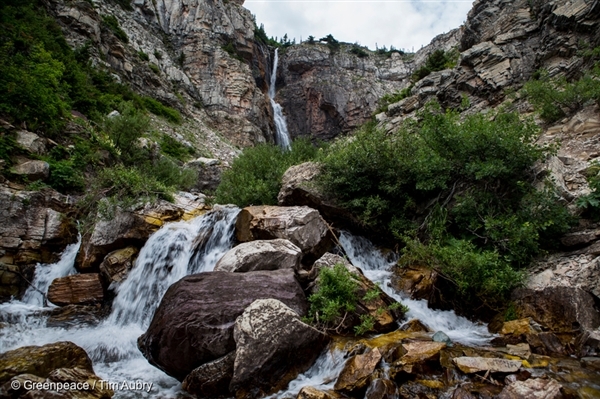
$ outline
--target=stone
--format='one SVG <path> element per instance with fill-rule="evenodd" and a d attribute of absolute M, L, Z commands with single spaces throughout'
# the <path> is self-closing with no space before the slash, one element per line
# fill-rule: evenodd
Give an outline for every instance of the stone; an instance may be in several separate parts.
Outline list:
<path fill-rule="evenodd" d="M 334 385 L 334 390 L 349 393 L 359 390 L 367 386 L 370 377 L 381 360 L 382 356 L 378 349 L 376 348 L 365 354 L 354 356 L 347 360 Z"/>
<path fill-rule="evenodd" d="M 236 224 L 236 237 L 241 243 L 259 239 L 274 239 L 278 238 L 287 239 L 300 248 L 303 253 L 303 263 L 310 264 L 323 255 L 333 245 L 332 235 L 326 223 L 316 210 L 306 207 L 251 206 L 243 209 L 238 216 Z"/>
<path fill-rule="evenodd" d="M 446 344 L 446 346 L 450 347 L 454 346 L 450 338 L 445 333 L 441 331 L 438 331 L 433 335 L 432 340 L 435 342 L 441 342 Z"/>
<path fill-rule="evenodd" d="M 47 297 L 49 301 L 58 306 L 71 305 L 79 305 L 101 303 L 104 299 L 104 292 L 99 273 L 90 273 L 88 274 L 79 274 L 58 278 L 52 281 L 48 289 Z"/>
<path fill-rule="evenodd" d="M 244 273 L 208 272 L 187 276 L 171 286 L 164 295 L 147 330 L 138 340 L 138 347 L 150 363 L 181 381 L 193 370 L 202 365 L 222 357 L 235 350 L 236 346 L 233 333 L 235 321 L 251 303 L 258 299 L 278 299 L 300 315 L 306 315 L 308 304 L 304 293 L 290 268 L 272 271 L 257 271 Z"/>
<path fill-rule="evenodd" d="M 306 386 L 301 389 L 296 398 L 297 399 L 341 399 L 345 397 L 334 391 L 322 391 L 316 388 L 310 386 Z"/>
<path fill-rule="evenodd" d="M 530 345 L 526 343 L 518 343 L 520 344 L 512 345 L 510 344 L 506 345 L 508 353 L 509 354 L 513 356 L 517 356 L 524 359 L 530 359 L 528 358 L 532 355 Z"/>
<path fill-rule="evenodd" d="M 21 176 L 31 182 L 39 180 L 44 180 L 48 178 L 50 174 L 50 166 L 47 162 L 38 160 L 31 160 L 19 164 L 13 167 L 12 172 L 16 174 Z"/>
<path fill-rule="evenodd" d="M 531 378 L 525 381 L 515 381 L 505 387 L 498 397 L 498 399 L 558 399 L 563 397 L 561 390 L 561 385 L 554 379 Z"/>
<path fill-rule="evenodd" d="M 22 280 L 21 273 L 19 267 L 12 265 L 7 265 L 0 263 L 0 301 L 9 300 L 14 297 L 17 297 L 20 292 Z"/>
<path fill-rule="evenodd" d="M 510 373 L 518 371 L 522 365 L 522 361 L 511 360 L 496 358 L 474 357 L 458 357 L 453 359 L 454 364 L 464 373 L 467 374 L 483 371 Z"/>
<path fill-rule="evenodd" d="M 394 274 L 392 282 L 396 289 L 404 292 L 414 299 L 429 299 L 433 297 L 437 278 L 437 272 L 430 268 L 424 267 L 418 267 L 410 266 L 412 267 L 394 268 Z"/>
<path fill-rule="evenodd" d="M 541 331 L 538 324 L 537 326 L 530 317 L 526 317 L 526 318 L 509 321 L 503 323 L 500 333 L 504 335 L 511 335 L 518 336 L 537 333 Z"/>
<path fill-rule="evenodd" d="M 111 252 L 106 256 L 100 265 L 99 268 L 101 276 L 106 285 L 110 285 L 112 283 L 118 283 L 124 280 L 129 272 L 135 264 L 135 260 L 139 251 L 136 247 L 131 246 Z"/>
<path fill-rule="evenodd" d="M 218 159 L 214 159 L 201 157 L 185 163 L 185 167 L 193 169 L 198 171 L 198 179 L 194 187 L 196 189 L 201 192 L 214 192 L 217 188 L 221 181 L 222 169 L 221 163 Z"/>
<path fill-rule="evenodd" d="M 229 387 L 233 374 L 236 352 L 231 352 L 220 358 L 202 365 L 190 372 L 185 378 L 182 383 L 182 389 L 189 393 L 198 397 L 221 397 L 230 395 Z"/>
<path fill-rule="evenodd" d="M 597 371 L 600 371 L 600 357 L 584 357 L 580 359 L 581 364 L 583 367 Z"/>
<path fill-rule="evenodd" d="M 17 130 L 15 139 L 17 143 L 24 149 L 30 153 L 40 155 L 44 155 L 47 151 L 44 140 L 36 134 L 28 131 L 22 130 Z"/>
<path fill-rule="evenodd" d="M 258 240 L 240 244 L 227 252 L 216 264 L 214 270 L 216 271 L 243 272 L 259 270 L 274 270 L 288 268 L 295 270 L 299 269 L 302 256 L 302 251 L 298 247 L 288 240 L 282 239 L 276 239 L 272 240 Z"/>
<path fill-rule="evenodd" d="M 595 308 L 594 300 L 590 294 L 578 288 L 566 287 L 548 287 L 541 290 L 534 290 L 526 288 L 521 288 L 514 291 L 512 296 L 519 318 L 530 317 L 553 332 L 563 332 L 567 333 L 584 329 L 592 330 L 600 325 L 600 314 Z"/>
<path fill-rule="evenodd" d="M 346 259 L 334 254 L 326 253 L 314 263 L 311 275 L 317 276 L 314 281 L 308 288 L 307 292 L 312 293 L 318 290 L 319 282 L 318 274 L 320 269 L 325 267 L 332 268 L 337 264 L 341 264 L 352 274 L 356 277 L 356 281 L 358 285 L 356 292 L 357 301 L 354 312 L 347 314 L 344 319 L 340 317 L 331 324 L 338 326 L 338 332 L 352 333 L 354 327 L 361 323 L 361 316 L 368 316 L 372 318 L 374 322 L 373 327 L 369 332 L 385 333 L 397 329 L 397 320 L 401 320 L 404 316 L 403 310 L 398 302 L 385 293 L 375 284 L 363 275 L 362 271 L 349 263 Z M 366 294 L 375 292 L 378 294 L 375 297 L 365 300 Z"/>
<path fill-rule="evenodd" d="M 102 379 L 89 370 L 78 368 L 62 368 L 53 371 L 44 382 L 45 383 L 82 384 L 87 382 L 89 389 L 78 390 L 74 389 L 50 390 L 31 390 L 21 397 L 24 399 L 44 399 L 48 398 L 59 399 L 108 399 L 112 397 L 114 392 Z"/>
<path fill-rule="evenodd" d="M 419 320 L 417 319 L 412 319 L 404 323 L 400 328 L 400 330 L 408 332 L 432 332 L 428 327 Z"/>
<path fill-rule="evenodd" d="M 0 354 L 0 384 L 3 384 L 15 376 L 23 374 L 31 374 L 43 378 L 47 378 L 54 370 L 64 368 L 70 369 L 75 368 L 83 369 L 93 373 L 92 363 L 86 352 L 81 348 L 71 342 L 64 341 L 42 346 L 26 346 Z"/>
<path fill-rule="evenodd" d="M 230 386 L 230 391 L 236 393 L 236 398 L 254 398 L 278 391 L 286 387 L 288 383 L 310 367 L 321 353 L 329 340 L 326 335 L 314 328 L 302 322 L 298 313 L 276 299 L 261 299 L 255 301 L 245 309 L 242 315 L 237 318 L 234 329 L 234 337 L 236 344 L 236 351 L 233 375 Z"/>
<path fill-rule="evenodd" d="M 458 387 L 453 391 L 451 399 L 476 399 L 476 397 L 472 395 L 472 394 L 461 387 Z"/>
<path fill-rule="evenodd" d="M 396 392 L 397 388 L 396 384 L 392 381 L 388 379 L 382 378 L 375 378 L 370 384 L 365 394 L 365 399 L 395 399 L 397 396 Z"/>
<path fill-rule="evenodd" d="M 396 370 L 411 374 L 417 374 L 423 371 L 427 363 L 437 361 L 440 355 L 440 351 L 446 347 L 446 343 L 441 342 L 416 341 L 408 343 L 402 345 L 407 352 L 396 362 L 392 365 Z"/>

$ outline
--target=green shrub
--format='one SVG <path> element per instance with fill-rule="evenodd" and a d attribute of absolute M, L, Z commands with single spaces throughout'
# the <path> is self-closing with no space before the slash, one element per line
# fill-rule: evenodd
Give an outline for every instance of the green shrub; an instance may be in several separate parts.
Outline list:
<path fill-rule="evenodd" d="M 438 107 L 430 107 L 418 115 L 418 121 L 408 121 L 393 134 L 377 129 L 374 122 L 367 124 L 349 140 L 340 140 L 332 145 L 322 159 L 323 171 L 320 182 L 325 192 L 357 216 L 365 224 L 403 240 L 407 236 L 432 245 L 429 256 L 437 261 L 427 263 L 458 283 L 458 293 L 463 296 L 471 289 L 477 299 L 494 292 L 500 295 L 512 287 L 510 280 L 517 275 L 511 272 L 527 265 L 542 248 L 546 248 L 570 227 L 573 219 L 557 198 L 551 185 L 539 192 L 534 186 L 533 164 L 545 159 L 552 149 L 534 144 L 539 131 L 534 123 L 521 121 L 518 114 L 500 112 L 492 116 L 468 115 L 461 121 L 457 112 L 441 112 Z M 489 266 L 491 275 L 481 274 L 485 263 Z M 468 270 L 458 269 L 462 261 Z M 465 251 L 465 258 L 459 258 L 460 251 Z"/>
<path fill-rule="evenodd" d="M 145 61 L 149 61 L 149 55 L 144 52 L 140 50 L 139 52 L 138 50 L 138 56 L 141 60 Z"/>
<path fill-rule="evenodd" d="M 133 164 L 135 160 L 138 150 L 137 142 L 148 129 L 150 121 L 141 111 L 137 110 L 131 102 L 123 103 L 120 107 L 120 116 L 105 117 L 102 124 L 104 130 L 112 141 L 120 156 L 126 163 Z"/>
<path fill-rule="evenodd" d="M 356 43 L 355 46 L 354 44 L 350 50 L 350 53 L 357 55 L 360 58 L 364 58 L 369 56 L 368 52 L 366 51 L 358 45 Z"/>
<path fill-rule="evenodd" d="M 154 53 L 153 53 L 156 59 L 161 60 L 163 56 L 161 52 L 157 50 L 154 50 Z"/>
<path fill-rule="evenodd" d="M 524 87 L 524 92 L 528 99 L 534 106 L 539 113 L 541 118 L 548 122 L 554 122 L 582 108 L 587 102 L 594 101 L 600 104 L 600 66 L 596 66 L 593 70 L 587 72 L 578 80 L 573 82 L 569 82 L 563 77 L 555 79 L 550 79 L 546 71 L 538 71 L 536 78 L 526 83 Z"/>
<path fill-rule="evenodd" d="M 116 17 L 112 15 L 104 15 L 102 17 L 103 25 L 107 27 L 116 37 L 124 43 L 128 43 L 129 41 L 127 34 L 122 30 Z"/>
<path fill-rule="evenodd" d="M 145 175 L 154 178 L 161 183 L 168 187 L 179 190 L 188 190 L 198 181 L 198 172 L 192 169 L 180 167 L 177 163 L 167 157 L 162 157 L 154 164 L 150 164 L 142 169 Z"/>
<path fill-rule="evenodd" d="M 255 147 L 246 148 L 239 157 L 234 160 L 231 168 L 223 173 L 221 182 L 216 191 L 216 202 L 221 203 L 231 203 L 242 207 L 250 205 L 272 205 L 277 204 L 277 195 L 280 189 L 282 175 L 289 167 L 315 158 L 318 150 L 307 140 L 295 140 L 292 144 L 290 152 L 286 152 L 277 146 L 270 144 L 260 144 Z"/>
<path fill-rule="evenodd" d="M 439 48 L 429 55 L 424 65 L 422 66 L 414 72 L 412 78 L 413 82 L 416 82 L 427 76 L 432 72 L 453 68 L 456 64 L 460 55 L 459 49 L 453 49 L 447 52 Z"/>
<path fill-rule="evenodd" d="M 82 172 L 74 166 L 72 160 L 61 160 L 59 161 L 49 160 L 50 170 L 50 175 L 48 179 L 48 184 L 53 188 L 60 192 L 69 192 L 82 190 L 85 186 L 85 181 Z"/>
<path fill-rule="evenodd" d="M 319 272 L 318 285 L 316 291 L 308 298 L 310 305 L 308 316 L 313 322 L 319 325 L 327 327 L 336 327 L 332 324 L 346 312 L 353 312 L 356 310 L 358 285 L 357 278 L 350 273 L 343 265 L 337 264 L 333 268 L 323 267 Z"/>
<path fill-rule="evenodd" d="M 600 170 L 600 165 L 593 163 L 590 168 L 590 175 L 587 179 L 591 191 L 589 194 L 579 197 L 576 203 L 579 208 L 583 209 L 584 215 L 589 217 L 596 221 L 600 220 L 600 178 L 599 174 Z"/>
<path fill-rule="evenodd" d="M 173 123 L 177 124 L 181 124 L 182 120 L 181 114 L 177 110 L 165 105 L 158 101 L 152 98 L 148 97 L 142 97 L 141 101 L 146 109 L 155 115 L 160 116 Z"/>
<path fill-rule="evenodd" d="M 163 134 L 161 137 L 160 145 L 162 152 L 172 157 L 181 161 L 186 161 L 195 154 L 194 148 L 185 145 L 181 143 L 177 140 L 167 134 Z"/>
<path fill-rule="evenodd" d="M 375 112 L 376 113 L 387 112 L 389 105 L 400 101 L 410 96 L 412 91 L 413 85 L 412 85 L 394 93 L 389 93 L 384 95 L 379 101 L 379 106 Z"/>

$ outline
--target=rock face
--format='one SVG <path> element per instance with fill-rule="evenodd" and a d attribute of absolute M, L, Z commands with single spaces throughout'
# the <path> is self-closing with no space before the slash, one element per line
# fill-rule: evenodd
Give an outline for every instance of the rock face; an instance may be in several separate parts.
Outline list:
<path fill-rule="evenodd" d="M 104 283 L 109 286 L 112 283 L 118 283 L 125 279 L 126 276 L 133 266 L 139 250 L 136 247 L 130 246 L 112 252 L 107 255 L 99 266 L 100 273 Z"/>
<path fill-rule="evenodd" d="M 205 363 L 188 374 L 182 383 L 182 388 L 186 391 L 198 397 L 211 397 L 228 396 L 229 392 L 229 385 L 233 376 L 234 365 L 236 354 L 234 351 L 229 354 L 211 362 Z"/>
<path fill-rule="evenodd" d="M 30 374 L 44 378 L 48 377 L 52 371 L 63 368 L 67 369 L 78 368 L 93 372 L 92 363 L 86 352 L 81 348 L 70 342 L 59 342 L 42 346 L 27 346 L 6 352 L 0 355 L 0 384 L 4 383 L 14 376 L 25 374 Z"/>
<path fill-rule="evenodd" d="M 198 171 L 198 179 L 194 187 L 194 188 L 203 193 L 215 191 L 221 181 L 222 169 L 221 162 L 217 159 L 213 159 L 201 157 L 185 163 L 186 167 L 194 169 Z"/>
<path fill-rule="evenodd" d="M 273 270 L 289 268 L 295 270 L 299 269 L 302 252 L 299 248 L 288 240 L 280 239 L 272 240 L 258 240 L 240 244 L 229 251 L 219 260 L 215 266 L 215 271 L 241 272 L 260 270 Z"/>
<path fill-rule="evenodd" d="M 31 160 L 19 164 L 14 167 L 12 171 L 16 174 L 26 179 L 31 182 L 39 180 L 44 180 L 48 178 L 50 173 L 50 166 L 47 162 L 38 160 Z"/>
<path fill-rule="evenodd" d="M 138 346 L 146 358 L 154 365 L 181 381 L 195 368 L 226 355 L 236 348 L 233 333 L 235 321 L 254 300 L 271 298 L 281 301 L 300 315 L 305 315 L 307 310 L 307 302 L 304 294 L 291 269 L 284 269 L 272 271 L 259 271 L 243 273 L 211 272 L 188 276 L 172 285 L 165 294 L 157 310 L 147 331 L 138 340 Z"/>
<path fill-rule="evenodd" d="M 324 254 L 332 245 L 332 235 L 325 222 L 316 210 L 306 207 L 251 206 L 243 209 L 239 214 L 236 224 L 236 236 L 239 241 L 244 242 L 260 239 L 271 239 L 280 238 L 287 239 L 300 248 L 303 253 L 303 263 L 310 264 Z"/>
<path fill-rule="evenodd" d="M 54 304 L 61 306 L 68 305 L 80 305 L 98 303 L 104 299 L 104 295 L 103 288 L 99 274 L 95 273 L 78 274 L 55 279 L 48 288 L 48 300 Z"/>
<path fill-rule="evenodd" d="M 243 314 L 236 320 L 234 331 L 234 338 L 236 342 L 236 352 L 233 376 L 230 386 L 230 392 L 236 392 L 236 398 L 256 398 L 272 392 L 276 392 L 283 388 L 300 373 L 308 369 L 314 362 L 325 346 L 329 339 L 326 335 L 301 321 L 298 314 L 280 301 L 273 299 L 262 299 L 254 302 L 244 310 Z"/>

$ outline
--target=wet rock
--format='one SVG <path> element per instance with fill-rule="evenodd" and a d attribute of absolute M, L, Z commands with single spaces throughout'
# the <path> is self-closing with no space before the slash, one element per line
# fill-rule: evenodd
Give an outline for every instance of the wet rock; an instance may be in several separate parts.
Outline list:
<path fill-rule="evenodd" d="M 550 379 L 533 378 L 525 381 L 517 381 L 513 382 L 504 388 L 502 392 L 498 395 L 498 399 L 555 399 L 562 398 L 561 386 L 557 381 Z"/>
<path fill-rule="evenodd" d="M 61 328 L 67 328 L 81 326 L 90 326 L 97 325 L 103 317 L 107 316 L 107 308 L 103 308 L 98 306 L 72 305 L 68 305 L 55 308 L 50 311 L 46 323 L 46 327 Z"/>
<path fill-rule="evenodd" d="M 8 300 L 13 297 L 17 297 L 20 291 L 22 282 L 21 273 L 19 267 L 12 265 L 7 265 L 0 263 L 0 301 L 4 300 Z"/>
<path fill-rule="evenodd" d="M 66 368 L 54 370 L 44 382 L 45 383 L 80 384 L 86 384 L 90 388 L 81 390 L 73 389 L 49 390 L 31 390 L 21 397 L 24 399 L 45 399 L 50 398 L 63 399 L 108 399 L 112 397 L 114 392 L 108 385 L 104 383 L 102 379 L 88 370 L 77 368 L 67 369 Z"/>
<path fill-rule="evenodd" d="M 451 399 L 476 399 L 476 397 L 472 395 L 472 394 L 461 387 L 458 387 L 453 391 Z"/>
<path fill-rule="evenodd" d="M 600 330 L 590 331 L 588 330 L 583 332 L 577 341 L 577 349 L 579 356 L 596 356 L 600 355 Z"/>
<path fill-rule="evenodd" d="M 372 381 L 367 389 L 365 396 L 365 399 L 395 399 L 397 396 L 397 388 L 396 384 L 392 381 L 388 379 L 382 378 L 377 378 Z"/>
<path fill-rule="evenodd" d="M 594 300 L 590 294 L 580 289 L 568 287 L 548 287 L 541 290 L 535 290 L 524 288 L 515 290 L 513 297 L 518 314 L 520 318 L 530 317 L 553 332 L 573 332 L 581 329 L 592 330 L 600 325 L 600 313 L 596 310 Z"/>
<path fill-rule="evenodd" d="M 581 365 L 586 368 L 592 369 L 598 371 L 600 371 L 600 357 L 584 357 L 580 359 Z"/>
<path fill-rule="evenodd" d="M 18 145 L 30 153 L 40 155 L 46 154 L 45 140 L 36 134 L 28 131 L 22 130 L 17 130 L 15 139 Z"/>
<path fill-rule="evenodd" d="M 362 271 L 349 263 L 346 259 L 338 255 L 326 253 L 314 263 L 311 274 L 317 276 L 320 269 L 324 267 L 332 268 L 337 264 L 341 264 L 352 274 L 357 278 L 358 287 L 356 293 L 357 302 L 353 313 L 347 315 L 343 323 L 341 317 L 337 320 L 332 322 L 333 325 L 339 325 L 338 332 L 352 332 L 353 328 L 361 323 L 360 316 L 370 316 L 374 321 L 372 331 L 380 333 L 388 332 L 397 328 L 397 321 L 404 317 L 403 311 L 398 302 L 386 294 L 375 284 L 363 275 Z M 316 278 L 312 286 L 308 287 L 308 292 L 314 292 L 318 289 L 319 283 L 319 278 Z M 367 300 L 365 300 L 366 293 L 374 293 L 378 294 Z"/>
<path fill-rule="evenodd" d="M 396 289 L 404 292 L 414 299 L 432 299 L 434 296 L 435 286 L 437 278 L 437 273 L 431 269 L 426 267 L 422 267 L 410 266 L 412 267 L 394 268 L 394 274 L 392 282 Z"/>
<path fill-rule="evenodd" d="M 303 251 L 303 263 L 310 264 L 323 255 L 332 245 L 332 235 L 325 222 L 316 210 L 306 207 L 251 206 L 243 209 L 240 213 L 236 223 L 236 236 L 239 241 L 244 242 L 260 239 L 273 239 L 277 238 L 288 239 Z"/>
<path fill-rule="evenodd" d="M 182 389 L 198 397 L 205 397 L 209 398 L 216 397 L 226 397 L 230 395 L 229 387 L 233 374 L 235 358 L 235 352 L 232 352 L 225 356 L 210 362 L 206 363 L 195 369 L 187 375 L 182 383 Z"/>
<path fill-rule="evenodd" d="M 12 172 L 26 179 L 30 182 L 40 180 L 44 180 L 48 178 L 50 173 L 50 166 L 47 162 L 38 160 L 31 160 L 17 165 L 13 167 Z"/>
<path fill-rule="evenodd" d="M 236 398 L 254 398 L 281 390 L 300 373 L 306 371 L 315 361 L 329 340 L 326 335 L 301 321 L 299 315 L 280 301 L 273 299 L 261 299 L 255 301 L 245 309 L 242 315 L 237 318 L 234 329 L 234 337 L 236 344 L 236 350 L 234 370 L 229 390 L 236 393 Z"/>
<path fill-rule="evenodd" d="M 85 350 L 70 342 L 65 341 L 41 346 L 29 346 L 23 347 L 0 354 L 0 384 L 4 383 L 14 376 L 25 374 L 32 374 L 46 379 L 54 370 L 62 368 L 80 368 L 93 373 L 92 363 Z"/>
<path fill-rule="evenodd" d="M 432 340 L 435 342 L 439 342 L 447 344 L 445 345 L 451 347 L 453 346 L 452 340 L 443 332 L 442 331 L 438 331 L 433 335 Z"/>
<path fill-rule="evenodd" d="M 273 240 L 258 240 L 240 244 L 227 252 L 217 263 L 214 270 L 216 271 L 243 272 L 259 270 L 274 270 L 288 268 L 295 270 L 299 270 L 302 252 L 298 247 L 288 240 L 282 239 L 275 239 Z"/>
<path fill-rule="evenodd" d="M 440 351 L 446 347 L 446 344 L 442 342 L 415 341 L 415 342 L 406 343 L 402 345 L 405 349 L 407 351 L 405 355 L 392 365 L 396 371 L 402 371 L 409 374 L 417 374 L 425 371 L 429 363 L 438 361 L 440 356 Z"/>
<path fill-rule="evenodd" d="M 398 390 L 398 399 L 404 399 L 423 398 L 432 399 L 440 397 L 438 389 L 430 387 L 421 383 L 421 381 L 410 381 L 401 385 Z"/>
<path fill-rule="evenodd" d="M 195 368 L 226 355 L 236 349 L 233 333 L 235 320 L 254 300 L 271 298 L 280 300 L 300 315 L 306 315 L 308 305 L 304 294 L 291 269 L 282 269 L 273 271 L 257 271 L 244 273 L 210 272 L 187 276 L 175 283 L 168 289 L 155 313 L 148 330 L 138 340 L 138 345 L 143 354 L 151 363 L 181 381 Z"/>
<path fill-rule="evenodd" d="M 468 374 L 483 371 L 510 373 L 518 371 L 522 365 L 521 361 L 494 358 L 474 357 L 459 357 L 453 359 L 456 366 L 464 373 Z"/>
<path fill-rule="evenodd" d="M 521 344 L 512 345 L 510 344 L 506 345 L 508 353 L 509 354 L 511 355 L 520 357 L 524 359 L 528 359 L 531 355 L 531 350 L 529 344 L 525 343 L 519 343 Z"/>
<path fill-rule="evenodd" d="M 131 246 L 111 252 L 107 255 L 99 266 L 100 273 L 103 280 L 106 285 L 110 285 L 112 283 L 118 283 L 125 279 L 127 275 L 134 265 L 139 251 L 136 247 Z"/>
<path fill-rule="evenodd" d="M 99 273 L 90 273 L 88 274 L 79 274 L 58 278 L 52 281 L 48 289 L 48 300 L 54 304 L 59 306 L 70 305 L 80 305 L 98 303 L 102 302 L 104 298 L 104 292 Z"/>
<path fill-rule="evenodd" d="M 412 319 L 404 323 L 400 328 L 400 330 L 410 332 L 432 332 L 427 326 L 423 324 L 420 320 L 416 319 Z"/>
<path fill-rule="evenodd" d="M 519 319 L 506 322 L 503 324 L 500 333 L 506 335 L 523 336 L 529 334 L 534 334 L 542 331 L 541 330 L 538 324 L 532 321 L 531 317 L 526 317 L 528 318 Z"/>
<path fill-rule="evenodd" d="M 334 391 L 322 391 L 310 386 L 306 386 L 301 389 L 296 398 L 297 399 L 341 399 L 345 397 Z"/>
<path fill-rule="evenodd" d="M 334 386 L 334 390 L 349 393 L 358 391 L 366 387 L 372 374 L 380 361 L 382 356 L 378 349 L 376 348 L 365 354 L 354 356 L 346 361 L 344 367 L 340 373 Z"/>

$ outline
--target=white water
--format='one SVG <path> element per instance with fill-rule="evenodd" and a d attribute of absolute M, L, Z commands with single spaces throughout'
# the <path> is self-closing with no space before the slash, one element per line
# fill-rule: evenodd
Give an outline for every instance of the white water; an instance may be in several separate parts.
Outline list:
<path fill-rule="evenodd" d="M 276 129 L 276 141 L 279 146 L 285 149 L 289 149 L 291 144 L 286 121 L 282 111 L 282 107 L 274 101 L 275 95 L 276 77 L 277 73 L 278 59 L 278 49 L 275 49 L 272 73 L 270 78 L 269 95 L 274 114 L 274 121 Z"/>
<path fill-rule="evenodd" d="M 107 381 L 114 383 L 141 381 L 154 384 L 151 392 L 135 391 L 116 391 L 114 398 L 141 398 L 174 397 L 180 390 L 180 383 L 148 363 L 137 348 L 137 338 L 144 333 L 160 300 L 170 285 L 187 274 L 213 270 L 217 261 L 233 244 L 233 228 L 239 209 L 231 207 L 215 207 L 214 211 L 190 221 L 167 224 L 148 239 L 127 279 L 117 289 L 117 296 L 113 303 L 113 312 L 106 320 L 96 326 L 80 326 L 67 329 L 46 327 L 46 318 L 39 313 L 47 309 L 36 304 L 14 301 L 0 305 L 0 320 L 8 321 L 8 325 L 0 330 L 0 353 L 15 348 L 28 345 L 40 345 L 60 341 L 71 341 L 85 349 L 91 358 L 97 375 Z M 58 275 L 58 268 L 69 273 L 75 259 L 72 248 L 67 248 L 58 264 L 48 265 Z M 41 280 L 39 289 L 47 284 Z"/>
<path fill-rule="evenodd" d="M 354 236 L 346 232 L 341 233 L 340 242 L 351 263 L 362 270 L 367 278 L 376 283 L 389 295 L 409 308 L 407 316 L 410 319 L 414 318 L 418 319 L 434 331 L 442 331 L 453 340 L 468 345 L 487 345 L 492 337 L 484 324 L 474 323 L 463 317 L 459 316 L 453 311 L 444 311 L 429 309 L 425 300 L 413 300 L 392 289 L 390 284 L 392 273 L 392 268 L 395 264 L 396 259 L 388 259 L 369 241 L 364 238 Z"/>

